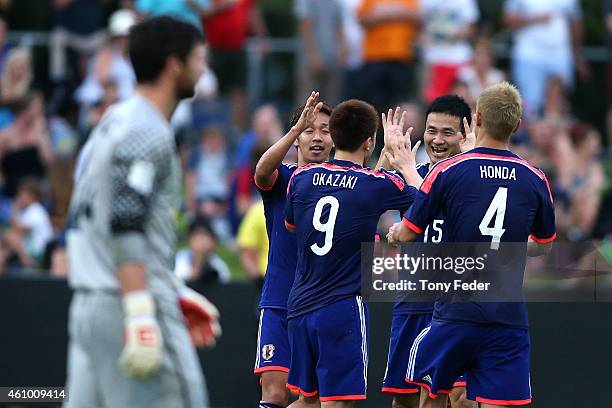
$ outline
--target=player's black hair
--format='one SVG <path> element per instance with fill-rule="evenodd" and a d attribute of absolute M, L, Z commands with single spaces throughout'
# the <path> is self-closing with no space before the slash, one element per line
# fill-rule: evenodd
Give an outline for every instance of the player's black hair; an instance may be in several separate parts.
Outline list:
<path fill-rule="evenodd" d="M 179 58 L 182 62 L 186 62 L 187 57 L 196 44 L 203 41 L 202 35 L 194 25 L 168 16 L 160 16 L 149 19 L 137 24 L 131 28 L 129 36 L 129 54 L 135 74 L 138 83 L 148 83 L 156 81 L 163 70 L 168 58 L 173 55 Z"/>
<path fill-rule="evenodd" d="M 364 141 L 373 136 L 378 128 L 379 122 L 378 114 L 374 107 L 366 102 L 356 99 L 352 99 L 341 103 L 334 108 L 330 120 L 330 133 L 336 149 L 341 151 L 354 152 L 362 145 Z"/>
<path fill-rule="evenodd" d="M 459 118 L 460 124 L 460 129 L 463 134 L 465 134 L 463 120 L 464 116 L 467 120 L 469 125 L 471 126 L 472 118 L 472 113 L 470 107 L 464 99 L 457 95 L 448 94 L 450 95 L 444 95 L 437 98 L 432 101 L 427 110 L 425 117 L 426 117 L 431 113 L 437 113 L 446 114 L 453 117 Z"/>
<path fill-rule="evenodd" d="M 298 121 L 301 115 L 301 114 L 305 107 L 305 105 L 301 105 L 300 107 L 296 108 L 293 112 L 290 120 L 289 125 L 290 128 L 294 126 Z M 319 101 L 324 103 L 319 111 L 329 116 L 331 116 L 332 112 L 332 107 L 330 107 L 325 101 Z"/>

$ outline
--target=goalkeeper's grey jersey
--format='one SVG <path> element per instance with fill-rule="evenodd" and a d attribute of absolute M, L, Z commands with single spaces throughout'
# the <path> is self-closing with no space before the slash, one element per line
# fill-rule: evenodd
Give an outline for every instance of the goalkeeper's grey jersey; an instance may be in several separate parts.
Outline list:
<path fill-rule="evenodd" d="M 70 265 L 69 282 L 74 289 L 101 290 L 119 290 L 116 272 L 118 264 L 125 261 L 141 261 L 145 264 L 150 289 L 157 294 L 173 294 L 172 275 L 176 243 L 175 212 L 180 184 L 180 171 L 173 133 L 169 123 L 149 101 L 136 92 L 132 97 L 109 108 L 81 152 L 75 174 L 75 186 L 71 202 L 68 237 L 68 252 Z"/>

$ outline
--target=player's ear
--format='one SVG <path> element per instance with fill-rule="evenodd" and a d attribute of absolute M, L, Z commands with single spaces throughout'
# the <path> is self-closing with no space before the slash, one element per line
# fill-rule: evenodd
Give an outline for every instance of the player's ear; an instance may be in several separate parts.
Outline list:
<path fill-rule="evenodd" d="M 520 118 L 517 124 L 513 130 L 512 133 L 513 133 L 517 132 L 521 125 L 522 121 Z"/>
<path fill-rule="evenodd" d="M 298 137 L 294 140 L 293 145 L 297 148 L 299 148 L 299 141 L 300 137 L 298 134 Z"/>
<path fill-rule="evenodd" d="M 476 112 L 475 117 L 475 123 L 477 127 L 482 127 L 482 120 L 480 112 Z"/>

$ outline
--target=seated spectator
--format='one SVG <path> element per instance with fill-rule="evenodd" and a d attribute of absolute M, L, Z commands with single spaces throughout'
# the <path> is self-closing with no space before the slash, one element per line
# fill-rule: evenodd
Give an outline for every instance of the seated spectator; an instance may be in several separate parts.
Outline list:
<path fill-rule="evenodd" d="M 222 283 L 228 283 L 231 278 L 229 269 L 226 263 L 217 255 L 214 252 L 218 244 L 218 240 L 214 232 L 209 219 L 203 216 L 196 216 L 189 226 L 188 231 L 189 235 L 188 242 L 188 247 L 177 252 L 175 260 L 175 274 L 184 280 L 190 282 L 197 282 L 203 284 L 209 284 L 217 282 Z"/>
<path fill-rule="evenodd" d="M 480 38 L 476 43 L 474 47 L 474 54 L 471 64 L 463 67 L 459 70 L 458 79 L 467 85 L 469 92 L 469 100 L 476 101 L 483 90 L 487 87 L 502 81 L 506 78 L 504 74 L 501 70 L 495 68 L 493 51 L 489 40 L 485 38 Z"/>
<path fill-rule="evenodd" d="M 63 234 L 62 234 L 48 242 L 45 249 L 42 264 L 42 268 L 50 273 L 51 276 L 62 278 L 66 278 L 69 270 L 65 238 Z"/>
<path fill-rule="evenodd" d="M 0 95 L 3 103 L 15 102 L 25 97 L 31 89 L 33 77 L 33 71 L 30 51 L 26 48 L 20 47 L 11 49 L 8 53 L 3 71 L 0 80 Z"/>
<path fill-rule="evenodd" d="M 41 192 L 39 184 L 35 179 L 25 179 L 20 184 L 17 193 L 13 202 L 13 216 L 10 228 L 5 236 L 6 241 L 10 250 L 18 259 L 20 266 L 29 268 L 35 267 L 42 258 L 47 244 L 53 236 L 53 231 L 48 212 L 40 202 L 41 198 Z"/>
<path fill-rule="evenodd" d="M 11 199 L 15 194 L 20 181 L 26 177 L 45 178 L 48 164 L 49 166 L 55 157 L 51 146 L 47 122 L 44 112 L 44 104 L 42 94 L 33 92 L 15 104 L 15 120 L 12 125 L 0 131 L 0 168 L 4 177 L 3 194 Z"/>
<path fill-rule="evenodd" d="M 0 73 L 4 71 L 4 68 L 8 54 L 12 46 L 7 42 L 7 24 L 4 18 L 0 17 Z"/>
<path fill-rule="evenodd" d="M 229 241 L 232 235 L 226 216 L 229 192 L 229 161 L 226 146 L 226 138 L 219 128 L 213 127 L 208 127 L 202 130 L 200 142 L 192 152 L 187 160 L 186 189 L 187 209 L 192 214 L 202 214 L 210 218 L 215 232 L 223 242 Z"/>
<path fill-rule="evenodd" d="M 253 112 L 252 129 L 244 134 L 238 144 L 235 159 L 235 165 L 240 166 L 249 163 L 254 147 L 259 144 L 273 145 L 283 134 L 282 123 L 279 116 L 278 110 L 272 105 L 262 105 Z"/>
<path fill-rule="evenodd" d="M 248 279 L 262 282 L 266 270 L 268 258 L 268 240 L 263 202 L 260 201 L 251 206 L 241 223 L 238 232 L 237 241 L 240 251 L 241 263 Z"/>

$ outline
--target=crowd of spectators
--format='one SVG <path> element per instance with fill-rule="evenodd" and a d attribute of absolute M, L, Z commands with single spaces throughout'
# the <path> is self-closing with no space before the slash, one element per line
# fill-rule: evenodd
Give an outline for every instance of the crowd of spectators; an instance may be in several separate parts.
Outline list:
<path fill-rule="evenodd" d="M 224 283 L 236 278 L 261 279 L 268 258 L 263 206 L 251 180 L 258 157 L 286 131 L 286 101 L 250 101 L 247 91 L 247 39 L 253 36 L 255 47 L 249 49 L 262 55 L 273 52 L 265 16 L 256 0 L 116 0 L 109 12 L 109 0 L 52 0 L 53 24 L 48 33 L 48 59 L 36 61 L 28 44 L 8 41 L 12 21 L 0 16 L 0 274 L 45 273 L 63 277 L 68 273 L 64 237 L 75 157 L 91 131 L 109 106 L 131 95 L 136 83 L 127 52 L 127 35 L 132 24 L 151 15 L 170 14 L 191 22 L 205 34 L 209 68 L 199 82 L 194 100 L 181 103 L 173 119 L 184 174 L 183 205 L 178 219 L 182 234 L 182 248 L 176 256 L 176 272 L 182 279 Z M 582 9 L 579 0 L 504 0 L 498 18 L 498 31 L 477 0 L 293 0 L 284 17 L 294 21 L 297 48 L 289 104 L 299 104 L 312 89 L 317 89 L 330 104 L 354 97 L 369 101 L 380 111 L 399 104 L 407 111 L 415 142 L 421 136 L 426 103 L 445 93 L 458 93 L 473 107 L 483 88 L 507 78 L 515 83 L 523 95 L 525 108 L 524 122 L 513 143 L 517 152 L 547 173 L 554 193 L 560 239 L 572 242 L 611 238 L 609 164 L 612 129 L 580 119 L 570 101 L 574 89 L 593 80 L 593 70 L 582 54 Z M 605 0 L 603 25 L 612 39 L 612 0 Z M 513 40 L 507 54 L 498 52 L 499 32 Z M 612 96 L 612 64 L 608 63 L 608 102 Z M 0 10 L 10 16 L 12 1 L 1 1 Z M 48 78 L 37 78 L 37 72 L 48 72 Z M 607 117 L 612 128 L 612 109 Z"/>

